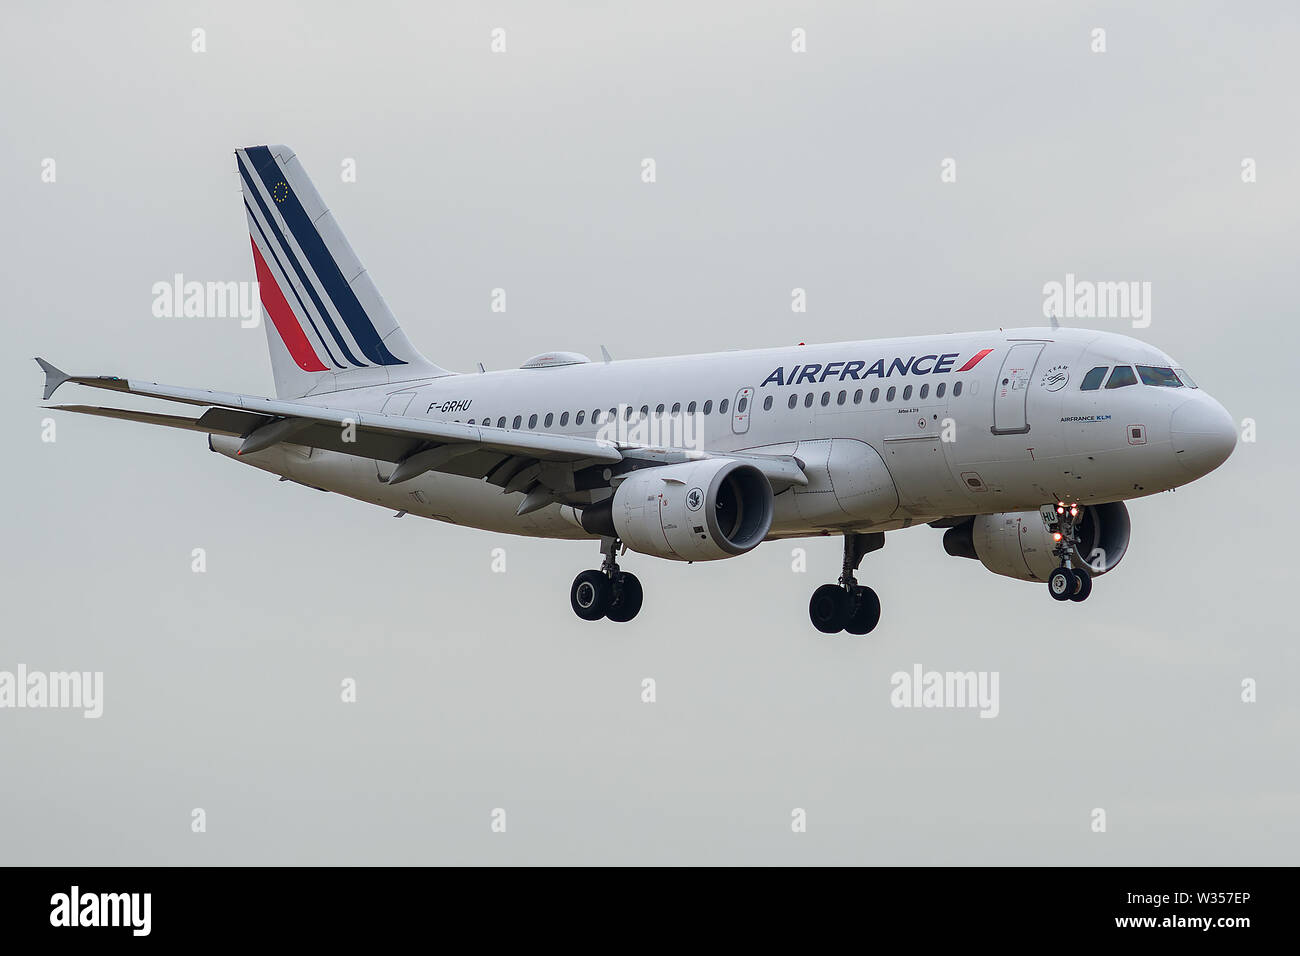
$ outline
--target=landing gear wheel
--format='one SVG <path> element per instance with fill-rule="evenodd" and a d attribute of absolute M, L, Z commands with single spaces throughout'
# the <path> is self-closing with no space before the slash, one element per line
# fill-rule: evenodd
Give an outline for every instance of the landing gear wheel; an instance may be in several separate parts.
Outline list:
<path fill-rule="evenodd" d="M 606 615 L 610 603 L 611 587 L 609 579 L 601 570 L 586 570 L 577 575 L 571 587 L 571 606 L 579 618 L 590 621 L 598 620 Z"/>
<path fill-rule="evenodd" d="M 1075 579 L 1073 591 L 1070 595 L 1070 600 L 1077 602 L 1081 602 L 1087 599 L 1091 592 L 1092 588 L 1092 582 L 1091 575 L 1085 570 L 1081 568 L 1075 568 L 1072 572 Z"/>
<path fill-rule="evenodd" d="M 632 620 L 641 609 L 643 598 L 643 590 L 638 578 L 630 572 L 619 572 L 614 580 L 610 600 L 606 614 L 608 620 L 621 623 Z"/>
<path fill-rule="evenodd" d="M 814 627 L 822 633 L 833 634 L 840 632 L 848 624 L 853 611 L 853 605 L 849 593 L 838 584 L 825 584 L 814 590 L 809 606 L 810 619 Z"/>
<path fill-rule="evenodd" d="M 1049 577 L 1048 584 L 1048 589 L 1052 598 L 1058 601 L 1065 601 L 1070 599 L 1075 590 L 1076 585 L 1073 570 L 1062 567 L 1054 570 Z"/>
<path fill-rule="evenodd" d="M 879 598 L 872 588 L 865 586 L 854 586 L 852 596 L 853 612 L 844 628 L 848 633 L 856 635 L 864 635 L 870 633 L 880 621 L 881 609 Z"/>

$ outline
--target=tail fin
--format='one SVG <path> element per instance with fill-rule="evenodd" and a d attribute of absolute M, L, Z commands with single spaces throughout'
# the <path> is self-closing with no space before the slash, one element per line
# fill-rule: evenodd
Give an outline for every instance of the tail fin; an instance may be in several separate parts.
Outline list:
<path fill-rule="evenodd" d="M 451 373 L 429 362 L 411 345 L 291 149 L 284 145 L 247 147 L 236 151 L 273 368 L 277 398 L 293 398 L 363 386 L 428 378 Z"/>

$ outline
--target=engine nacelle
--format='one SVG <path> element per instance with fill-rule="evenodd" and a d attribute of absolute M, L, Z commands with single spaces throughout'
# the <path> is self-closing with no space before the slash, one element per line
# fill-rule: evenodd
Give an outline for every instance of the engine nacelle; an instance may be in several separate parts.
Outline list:
<path fill-rule="evenodd" d="M 944 536 L 944 548 L 950 555 L 978 559 L 993 573 L 1027 581 L 1045 581 L 1058 564 L 1052 553 L 1055 543 L 1042 515 L 1034 511 L 976 516 L 973 520 L 949 529 Z M 1107 504 L 1083 506 L 1077 529 L 1078 541 L 1072 561 L 1078 566 L 1086 566 L 1094 576 L 1106 573 L 1117 565 L 1127 551 L 1131 528 L 1127 508 L 1122 501 Z"/>
<path fill-rule="evenodd" d="M 617 535 L 631 550 L 660 557 L 688 561 L 716 560 L 743 554 L 757 546 L 768 534 L 774 515 L 773 494 L 767 478 L 752 465 L 719 457 L 636 470 L 623 479 L 613 496 L 582 510 L 582 527 L 593 534 Z"/>

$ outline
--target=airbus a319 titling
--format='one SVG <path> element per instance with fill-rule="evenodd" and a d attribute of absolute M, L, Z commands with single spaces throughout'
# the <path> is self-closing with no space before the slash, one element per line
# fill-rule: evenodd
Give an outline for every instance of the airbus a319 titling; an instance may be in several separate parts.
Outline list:
<path fill-rule="evenodd" d="M 297 159 L 286 146 L 255 146 L 236 151 L 274 376 L 275 399 L 164 385 L 133 378 L 67 375 L 43 359 L 46 401 L 65 381 L 205 408 L 194 417 L 73 404 L 54 408 L 208 433 L 210 450 L 284 478 L 405 513 L 497 532 L 599 542 L 604 562 L 577 575 L 570 592 L 572 610 L 583 620 L 631 621 L 642 605 L 642 585 L 617 562 L 625 551 L 686 562 L 735 558 L 766 540 L 842 534 L 845 552 L 839 579 L 815 589 L 809 604 L 810 622 L 823 633 L 867 634 L 880 621 L 880 599 L 855 579 L 863 556 L 883 546 L 886 532 L 921 524 L 942 528 L 946 553 L 979 561 L 996 574 L 1045 584 L 1053 599 L 1080 601 L 1123 559 L 1131 536 L 1127 501 L 1188 483 L 1219 467 L 1236 446 L 1231 416 L 1168 355 L 1128 336 L 1083 329 L 1027 328 L 618 361 L 559 351 L 535 356 L 516 369 L 462 374 L 437 367 L 411 345 Z"/>

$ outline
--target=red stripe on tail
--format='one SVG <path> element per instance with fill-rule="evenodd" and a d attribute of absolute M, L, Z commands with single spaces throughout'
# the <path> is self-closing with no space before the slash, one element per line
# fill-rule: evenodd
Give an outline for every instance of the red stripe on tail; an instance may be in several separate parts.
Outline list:
<path fill-rule="evenodd" d="M 307 338 L 256 245 L 250 236 L 262 303 L 291 356 L 302 370 L 312 372 L 329 371 L 321 362 Z"/>
<path fill-rule="evenodd" d="M 994 350 L 993 349 L 985 349 L 979 352 L 960 368 L 955 371 L 959 372 L 964 372 L 971 369 Z"/>

